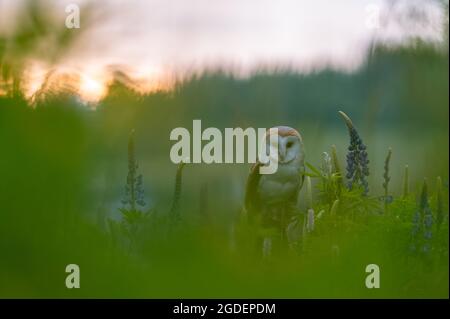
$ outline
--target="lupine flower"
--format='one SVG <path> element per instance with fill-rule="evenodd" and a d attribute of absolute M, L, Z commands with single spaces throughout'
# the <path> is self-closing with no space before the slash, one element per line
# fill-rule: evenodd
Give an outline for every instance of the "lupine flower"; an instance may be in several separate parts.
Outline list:
<path fill-rule="evenodd" d="M 430 252 L 431 248 L 432 231 L 433 219 L 432 213 L 430 209 L 427 207 L 424 212 L 424 226 L 423 231 L 424 229 L 423 235 L 424 239 L 424 243 L 422 247 L 422 252 L 426 253 Z"/>
<path fill-rule="evenodd" d="M 424 180 L 421 191 L 419 205 L 419 206 L 422 213 L 427 206 L 428 208 L 428 189 L 427 185 L 426 180 Z"/>
<path fill-rule="evenodd" d="M 419 210 L 416 210 L 413 215 L 412 223 L 412 227 L 411 234 L 412 238 L 409 250 L 412 252 L 416 252 L 417 250 L 417 244 L 418 238 L 422 228 L 421 218 L 421 214 Z"/>
<path fill-rule="evenodd" d="M 412 223 L 413 225 L 412 232 L 412 236 L 415 237 L 417 236 L 421 229 L 421 217 L 420 211 L 417 210 L 413 215 Z"/>
<path fill-rule="evenodd" d="M 130 210 L 135 211 L 137 205 L 141 206 L 145 206 L 143 184 L 143 179 L 141 174 L 137 176 L 138 164 L 135 158 L 134 135 L 134 129 L 130 133 L 128 143 L 128 169 L 127 182 L 125 188 L 125 196 L 121 203 L 125 206 L 128 206 Z"/>
<path fill-rule="evenodd" d="M 432 232 L 433 218 L 431 210 L 428 206 L 424 211 L 424 238 L 428 240 L 432 238 Z"/>
<path fill-rule="evenodd" d="M 369 170 L 368 166 L 369 162 L 365 144 L 363 142 L 353 124 L 350 118 L 343 112 L 339 111 L 340 114 L 343 118 L 349 130 L 350 138 L 350 145 L 348 148 L 348 152 L 346 157 L 347 161 L 347 169 L 346 177 L 348 181 L 347 185 L 350 190 L 355 185 L 363 187 L 365 196 L 369 190 L 367 179 L 366 179 L 369 175 Z"/>
<path fill-rule="evenodd" d="M 332 201 L 335 197 L 336 192 L 334 188 L 332 177 L 333 172 L 332 171 L 332 163 L 331 158 L 327 152 L 323 152 L 322 155 L 322 165 L 321 165 L 323 188 L 323 193 L 326 197 L 331 205 Z"/>
<path fill-rule="evenodd" d="M 419 205 L 418 209 L 413 216 L 412 225 L 412 240 L 411 247 L 413 251 L 416 251 L 418 245 L 421 246 L 421 251 L 425 253 L 430 252 L 431 248 L 432 231 L 433 221 L 433 217 L 431 209 L 429 205 L 427 183 L 424 181 L 419 201 Z"/>
<path fill-rule="evenodd" d="M 332 167 L 332 162 L 331 158 L 327 152 L 323 152 L 322 155 L 322 171 L 325 176 L 329 178 L 331 177 L 333 168 Z"/>
<path fill-rule="evenodd" d="M 136 182 L 136 203 L 141 206 L 145 206 L 144 196 L 143 183 L 143 179 L 142 174 L 138 176 Z"/>
<path fill-rule="evenodd" d="M 430 252 L 431 248 L 431 247 L 430 243 L 426 242 L 422 248 L 422 251 L 427 254 L 428 253 Z"/>
<path fill-rule="evenodd" d="M 180 218 L 179 211 L 180 202 L 182 186 L 182 171 L 185 164 L 184 162 L 181 162 L 178 166 L 175 179 L 175 184 L 173 197 L 172 201 L 172 205 L 169 214 L 171 217 L 173 223 L 177 222 Z"/>

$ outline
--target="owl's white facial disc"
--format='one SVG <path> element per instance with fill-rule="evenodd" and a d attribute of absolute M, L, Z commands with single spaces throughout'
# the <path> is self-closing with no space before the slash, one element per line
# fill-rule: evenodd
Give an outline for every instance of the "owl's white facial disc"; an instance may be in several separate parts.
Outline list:
<path fill-rule="evenodd" d="M 278 134 L 278 139 L 274 141 L 267 140 L 267 150 L 269 150 L 269 157 L 271 161 L 275 161 L 279 163 L 288 163 L 292 161 L 297 158 L 300 154 L 301 150 L 301 142 L 297 136 L 279 136 Z"/>
<path fill-rule="evenodd" d="M 288 163 L 292 161 L 298 157 L 301 151 L 301 144 L 299 138 L 296 136 L 287 135 L 289 136 L 280 136 L 279 139 L 279 162 L 282 163 Z"/>

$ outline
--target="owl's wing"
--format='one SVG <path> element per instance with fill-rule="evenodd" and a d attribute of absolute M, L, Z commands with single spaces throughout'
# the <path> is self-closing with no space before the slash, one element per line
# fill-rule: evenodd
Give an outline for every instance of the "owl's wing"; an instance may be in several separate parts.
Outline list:
<path fill-rule="evenodd" d="M 289 199 L 290 203 L 296 205 L 298 200 L 299 193 L 303 186 L 305 178 L 305 167 L 303 163 L 303 161 L 300 166 L 299 172 L 300 176 L 300 180 L 296 190 Z"/>
<path fill-rule="evenodd" d="M 299 192 L 302 187 L 304 183 L 305 177 L 305 173 L 306 171 L 305 166 L 303 162 L 303 160 L 300 167 L 300 169 L 301 179 L 299 187 Z"/>
<path fill-rule="evenodd" d="M 256 162 L 256 163 L 252 165 L 249 175 L 247 179 L 246 189 L 245 196 L 245 201 L 244 205 L 246 210 L 249 211 L 256 207 L 257 206 L 258 200 L 258 192 L 257 194 L 259 181 L 261 176 L 259 172 L 259 169 L 262 164 L 260 162 Z"/>

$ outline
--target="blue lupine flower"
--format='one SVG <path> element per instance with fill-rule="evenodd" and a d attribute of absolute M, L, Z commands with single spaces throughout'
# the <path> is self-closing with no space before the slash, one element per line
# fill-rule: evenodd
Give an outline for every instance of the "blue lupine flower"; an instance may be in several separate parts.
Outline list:
<path fill-rule="evenodd" d="M 327 152 L 323 152 L 322 155 L 322 172 L 323 172 L 325 176 L 329 178 L 332 175 L 333 171 L 332 164 L 332 160 L 330 156 Z"/>
<path fill-rule="evenodd" d="M 431 210 L 429 207 L 426 207 L 424 211 L 424 237 L 426 240 L 430 240 L 432 237 L 432 232 L 433 218 Z"/>
<path fill-rule="evenodd" d="M 433 236 L 432 232 L 433 222 L 433 215 L 431 209 L 429 205 L 428 196 L 427 186 L 426 181 L 424 181 L 420 197 L 418 210 L 414 213 L 412 221 L 412 241 L 411 245 L 416 247 L 421 245 L 421 252 L 427 254 L 432 250 L 431 240 Z"/>
<path fill-rule="evenodd" d="M 418 211 L 416 211 L 413 216 L 412 225 L 413 223 L 412 232 L 412 236 L 414 237 L 418 236 L 417 235 L 420 231 L 420 212 Z"/>
<path fill-rule="evenodd" d="M 429 253 L 431 251 L 431 247 L 430 243 L 425 243 L 423 247 L 422 246 L 422 251 L 425 253 Z"/>
<path fill-rule="evenodd" d="M 125 206 L 128 205 L 131 210 L 135 210 L 137 205 L 142 207 L 146 205 L 144 200 L 143 179 L 142 175 L 136 176 L 137 172 L 138 166 L 137 162 L 135 158 L 134 135 L 134 130 L 132 130 L 129 136 L 128 147 L 128 168 L 127 183 L 125 186 L 125 196 L 121 203 Z"/>
<path fill-rule="evenodd" d="M 363 187 L 365 196 L 369 190 L 368 183 L 366 179 L 369 175 L 369 170 L 368 163 L 369 165 L 368 155 L 366 150 L 366 146 L 363 142 L 349 117 L 345 113 L 339 112 L 344 119 L 349 130 L 350 138 L 350 144 L 348 148 L 348 152 L 346 157 L 347 161 L 347 165 L 346 170 L 347 170 L 346 177 L 348 181 L 347 186 L 350 190 L 355 185 Z"/>

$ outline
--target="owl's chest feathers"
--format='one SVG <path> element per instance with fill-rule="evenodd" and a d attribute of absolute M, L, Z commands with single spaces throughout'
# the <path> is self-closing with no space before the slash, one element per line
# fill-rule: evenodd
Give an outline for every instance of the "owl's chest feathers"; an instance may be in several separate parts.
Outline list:
<path fill-rule="evenodd" d="M 292 162 L 287 164 L 280 164 L 277 171 L 274 174 L 262 175 L 259 182 L 258 192 L 262 201 L 268 203 L 278 203 L 286 201 L 294 195 L 298 190 L 301 181 L 300 170 L 300 163 L 296 162 Z"/>

